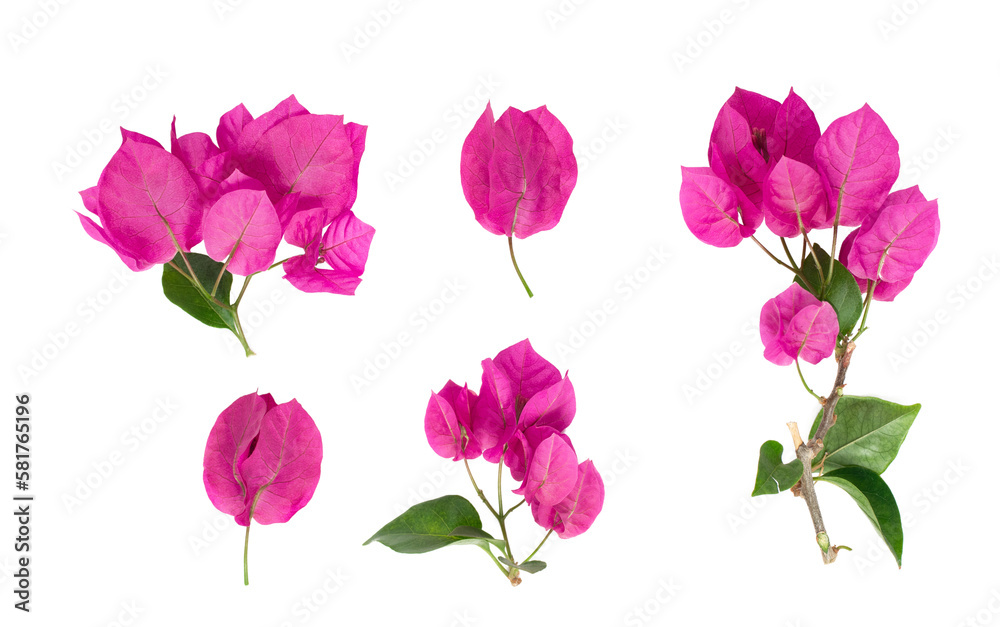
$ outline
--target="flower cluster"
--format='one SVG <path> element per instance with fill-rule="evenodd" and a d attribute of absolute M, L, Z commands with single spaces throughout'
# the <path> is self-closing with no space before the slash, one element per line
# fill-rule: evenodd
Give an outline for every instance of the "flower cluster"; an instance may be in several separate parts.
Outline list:
<path fill-rule="evenodd" d="M 85 208 L 100 221 L 80 213 L 81 225 L 90 236 L 113 249 L 128 267 L 137 272 L 158 264 L 166 264 L 203 241 L 208 255 L 234 274 L 249 276 L 271 268 L 281 239 L 302 249 L 302 253 L 283 261 L 284 277 L 302 291 L 353 294 L 361 280 L 374 230 L 350 211 L 356 197 L 359 165 L 365 144 L 366 126 L 343 122 L 343 116 L 311 114 L 291 96 L 255 119 L 242 104 L 221 116 L 215 139 L 198 132 L 177 136 L 175 120 L 171 127 L 169 152 L 148 136 L 122 129 L 123 143 L 102 172 L 98 184 L 81 192 Z"/>
<path fill-rule="evenodd" d="M 797 275 L 796 284 L 763 305 L 760 329 L 767 359 L 782 366 L 802 358 L 814 364 L 833 353 L 839 336 L 849 333 L 858 318 L 850 319 L 849 304 L 865 294 L 865 313 L 871 300 L 892 301 L 910 282 L 936 245 L 940 228 L 936 200 L 927 200 L 916 186 L 890 193 L 900 171 L 899 144 L 879 115 L 867 105 L 832 122 L 822 134 L 814 113 L 792 89 L 782 103 L 739 87 L 720 110 L 713 127 L 708 148 L 709 167 L 682 168 L 680 201 L 683 217 L 690 230 L 701 241 L 719 247 L 732 247 L 750 237 L 776 261 Z M 789 263 L 776 258 L 755 236 L 763 222 L 780 239 Z M 858 283 L 857 296 L 832 288 L 845 267 Z M 830 254 L 814 244 L 815 230 L 833 228 Z M 785 238 L 803 237 L 802 258 L 797 262 L 791 255 Z M 836 255 L 838 227 L 857 226 L 842 242 Z"/>
<path fill-rule="evenodd" d="M 490 463 L 504 463 L 514 480 L 522 482 L 512 493 L 523 496 L 538 524 L 564 538 L 574 537 L 588 530 L 603 507 L 604 483 L 590 459 L 580 463 L 566 430 L 575 416 L 576 400 L 571 380 L 534 351 L 527 339 L 500 352 L 496 357 L 482 361 L 483 374 L 479 394 L 450 381 L 438 392 L 431 394 L 425 416 L 425 432 L 430 446 L 438 455 L 458 461 L 482 457 Z"/>

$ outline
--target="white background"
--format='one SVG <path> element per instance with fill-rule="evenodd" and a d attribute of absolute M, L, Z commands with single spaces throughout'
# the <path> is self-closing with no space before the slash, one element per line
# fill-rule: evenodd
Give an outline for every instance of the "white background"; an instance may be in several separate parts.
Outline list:
<path fill-rule="evenodd" d="M 33 613 L 12 610 L 13 519 L 0 522 L 0 623 L 71 625 L 299 624 L 532 625 L 752 624 L 780 625 L 1000 623 L 995 447 L 1000 435 L 995 408 L 997 281 L 985 260 L 996 260 L 997 5 L 985 2 L 608 2 L 401 2 L 383 27 L 389 0 L 362 3 L 197 1 L 51 3 L 15 0 L 4 3 L 2 154 L 5 198 L 0 220 L 3 309 L 4 496 L 9 499 L 14 394 L 33 396 Z M 817 409 L 791 370 L 764 361 L 755 326 L 761 304 L 784 288 L 789 278 L 750 243 L 726 251 L 699 244 L 682 223 L 677 198 L 680 165 L 703 166 L 711 122 L 736 84 L 782 99 L 791 85 L 816 109 L 821 127 L 869 102 L 900 140 L 904 187 L 916 183 L 941 205 L 942 235 L 935 253 L 895 304 L 875 303 L 849 373 L 849 391 L 924 406 L 887 478 L 907 522 L 902 571 L 849 498 L 828 484 L 818 488 L 832 540 L 856 548 L 830 567 L 822 565 L 804 503 L 786 494 L 750 500 L 759 444 L 769 438 L 791 445 L 785 421 L 809 422 Z M 105 120 L 167 141 L 172 114 L 180 132 L 214 131 L 219 115 L 241 101 L 257 116 L 291 93 L 313 112 L 338 113 L 369 127 L 355 212 L 377 230 L 364 280 L 355 297 L 298 293 L 275 272 L 252 283 L 242 310 L 257 357 L 246 359 L 225 331 L 202 327 L 163 299 L 158 269 L 134 275 L 78 226 L 79 190 L 93 185 L 120 140 L 94 131 Z M 363 541 L 416 498 L 455 493 L 475 498 L 464 473 L 429 450 L 421 428 L 426 398 L 449 378 L 478 384 L 480 360 L 525 337 L 574 380 L 579 412 L 569 432 L 580 455 L 592 458 L 608 483 L 605 509 L 590 532 L 571 540 L 550 540 L 540 555 L 550 567 L 513 590 L 477 548 L 459 546 L 424 555 L 400 555 Z M 251 588 L 241 583 L 242 530 L 211 507 L 200 477 L 205 440 L 217 414 L 235 398 L 258 388 L 283 402 L 295 396 L 317 420 L 325 441 L 324 473 L 313 501 L 286 524 L 251 531 Z M 504 240 L 480 228 L 463 198 L 458 171 L 460 144 L 486 103 L 479 85 L 491 82 L 494 111 L 548 105 L 574 136 L 580 179 L 558 228 L 516 243 L 522 269 L 537 296 L 529 301 L 512 271 Z M 402 332 L 412 339 L 360 392 L 350 382 Z M 540 537 L 536 526 L 514 524 L 515 552 L 523 556 Z M 805 372 L 814 387 L 826 394 L 834 374 L 831 360 Z M 386 182 L 404 160 L 420 162 L 399 185 Z M 597 326 L 585 322 L 609 298 L 616 309 Z M 377 34 L 350 56 L 344 51 L 366 27 Z M 94 473 L 116 452 L 121 462 L 106 478 Z M 650 271 L 651 249 L 669 253 L 669 262 Z M 438 298 L 456 282 L 459 296 L 445 306 Z M 490 467 L 475 463 L 481 484 L 490 485 Z M 59 175 L 72 150 L 88 153 Z M 71 323 L 79 332 L 54 346 Z"/>

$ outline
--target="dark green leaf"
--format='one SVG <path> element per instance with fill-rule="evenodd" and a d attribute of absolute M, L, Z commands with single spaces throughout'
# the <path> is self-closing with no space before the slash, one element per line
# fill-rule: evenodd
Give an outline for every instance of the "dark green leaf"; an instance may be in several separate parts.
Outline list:
<path fill-rule="evenodd" d="M 162 287 L 167 299 L 201 322 L 209 326 L 219 328 L 228 328 L 236 332 L 235 319 L 230 311 L 217 305 L 210 300 L 185 277 L 189 271 L 179 252 L 173 260 L 174 264 L 183 271 L 184 276 L 168 264 L 163 265 Z M 185 254 L 195 273 L 196 277 L 209 295 L 224 264 L 202 254 L 190 252 Z M 230 305 L 230 292 L 234 276 L 226 270 L 214 297 L 225 305 Z"/>
<path fill-rule="evenodd" d="M 836 422 L 829 430 L 824 441 L 824 449 L 814 458 L 817 465 L 822 459 L 824 472 L 847 466 L 860 466 L 879 474 L 883 473 L 896 456 L 921 406 L 916 404 L 907 407 L 872 397 L 842 396 L 836 407 Z M 814 422 L 809 437 L 814 434 L 822 415 L 822 410 Z"/>
<path fill-rule="evenodd" d="M 498 559 L 501 563 L 509 567 L 516 567 L 516 564 L 509 559 L 504 556 L 499 556 Z"/>
<path fill-rule="evenodd" d="M 468 536 L 451 535 L 454 530 L 462 527 L 467 534 L 469 528 L 481 530 L 482 524 L 479 515 L 470 502 L 461 496 L 450 495 L 417 504 L 383 527 L 363 544 L 367 545 L 373 541 L 377 541 L 397 552 L 404 553 L 423 553 L 438 549 L 448 545 L 470 540 Z M 484 541 L 475 537 L 478 542 Z"/>
<path fill-rule="evenodd" d="M 889 548 L 900 567 L 903 548 L 903 533 L 900 514 L 892 492 L 878 474 L 866 468 L 849 466 L 825 473 L 816 479 L 831 483 L 845 490 L 855 501 L 871 522 Z"/>
<path fill-rule="evenodd" d="M 802 463 L 797 458 L 784 465 L 781 460 L 783 446 L 774 440 L 763 443 L 760 450 L 757 475 L 752 496 L 775 494 L 790 488 L 798 481 L 802 474 Z"/>
<path fill-rule="evenodd" d="M 823 301 L 829 302 L 837 314 L 841 335 L 850 334 L 862 313 L 863 301 L 857 282 L 852 274 L 838 261 L 834 261 L 834 268 L 832 280 L 821 293 L 819 293 L 821 284 L 819 270 L 811 252 L 801 269 L 809 283 L 814 289 L 813 294 Z M 824 278 L 829 272 L 830 256 L 819 246 L 814 244 L 816 258 L 822 267 Z M 808 289 L 801 279 L 796 277 L 795 281 Z"/>

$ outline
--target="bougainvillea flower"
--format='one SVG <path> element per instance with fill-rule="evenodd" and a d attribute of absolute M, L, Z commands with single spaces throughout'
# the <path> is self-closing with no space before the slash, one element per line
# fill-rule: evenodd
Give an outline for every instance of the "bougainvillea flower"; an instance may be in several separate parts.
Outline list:
<path fill-rule="evenodd" d="M 533 451 L 527 469 L 523 494 L 528 503 L 537 502 L 542 505 L 555 505 L 567 497 L 577 483 L 578 461 L 574 448 L 559 434 L 552 434 L 540 443 Z"/>
<path fill-rule="evenodd" d="M 686 225 L 702 241 L 718 247 L 730 247 L 753 235 L 767 212 L 769 228 L 791 233 L 789 200 L 788 174 L 799 184 L 814 183 L 801 167 L 792 166 L 789 173 L 786 168 L 785 184 L 781 185 L 780 171 L 771 181 L 771 198 L 765 195 L 769 176 L 784 156 L 808 168 L 814 166 L 812 152 L 820 133 L 814 114 L 800 97 L 791 90 L 783 103 L 737 87 L 733 94 L 721 108 L 713 126 L 708 149 L 709 168 L 682 168 L 681 205 Z M 818 210 L 812 201 L 799 209 L 810 215 Z"/>
<path fill-rule="evenodd" d="M 860 230 L 853 242 L 848 257 L 848 267 L 855 276 L 871 280 L 879 280 L 892 283 L 910 279 L 922 265 L 936 245 L 940 229 L 936 200 L 895 204 L 886 204 L 866 228 Z"/>
<path fill-rule="evenodd" d="M 503 372 L 510 384 L 516 410 L 519 415 L 521 411 L 532 397 L 559 382 L 561 378 L 558 369 L 535 351 L 529 340 L 525 339 L 499 352 L 494 359 L 496 366 Z"/>
<path fill-rule="evenodd" d="M 248 525 L 251 518 L 262 524 L 286 522 L 310 501 L 319 481 L 322 456 L 322 443 L 320 433 L 310 415 L 294 399 L 268 410 L 262 421 L 256 445 L 239 468 L 247 488 L 248 506 L 236 519 L 237 524 Z"/>
<path fill-rule="evenodd" d="M 765 348 L 764 357 L 776 365 L 788 365 L 800 358 L 813 365 L 831 355 L 835 347 L 839 326 L 835 311 L 829 303 L 820 301 L 797 283 L 793 283 L 790 287 L 764 304 L 760 317 L 760 335 Z"/>
<path fill-rule="evenodd" d="M 866 218 L 860 227 L 849 234 L 842 244 L 839 259 L 855 276 L 862 292 L 867 290 L 870 276 L 874 276 L 873 299 L 881 301 L 891 301 L 911 283 L 914 274 L 921 266 L 935 246 L 940 228 L 936 200 L 928 202 L 916 185 L 889 194 L 879 212 Z M 898 235 L 887 244 L 882 244 L 882 250 L 877 248 L 885 237 L 894 232 L 894 228 L 899 230 Z M 878 277 L 878 266 L 889 264 L 890 273 Z M 862 237 L 862 248 L 855 249 L 855 241 Z M 879 230 L 872 230 L 879 219 L 883 220 Z M 913 217 L 912 223 L 904 223 L 907 213 Z M 899 277 L 904 276 L 895 281 L 887 280 L 887 276 Z M 909 204 L 909 209 L 898 209 Z"/>
<path fill-rule="evenodd" d="M 484 450 L 483 455 L 489 461 L 494 463 L 502 457 L 504 447 L 514 435 L 518 427 L 518 419 L 523 409 L 534 396 L 559 382 L 561 377 L 557 369 L 535 351 L 527 339 L 499 352 L 495 358 L 484 360 L 482 385 L 473 420 L 474 430 Z M 571 401 L 564 396 L 559 402 L 560 406 Z M 542 405 L 548 404 L 545 398 L 537 402 Z"/>
<path fill-rule="evenodd" d="M 818 171 L 823 181 L 828 200 L 828 215 L 821 226 L 831 226 L 839 212 L 839 225 L 856 226 L 881 207 L 898 176 L 900 165 L 898 143 L 881 117 L 866 104 L 862 108 L 832 122 L 819 139 L 815 148 L 815 157 Z"/>
<path fill-rule="evenodd" d="M 553 435 L 562 438 L 569 447 L 574 448 L 568 435 L 550 426 L 532 426 L 524 428 L 522 424 L 517 430 L 512 438 L 507 443 L 503 461 L 510 471 L 512 478 L 523 483 L 517 489 L 511 490 L 516 494 L 523 495 L 525 488 L 524 480 L 526 471 L 531 461 L 533 454 L 542 441 Z"/>
<path fill-rule="evenodd" d="M 529 340 L 525 339 L 482 361 L 483 376 L 479 395 L 450 380 L 439 392 L 431 394 L 424 417 L 425 435 L 435 454 L 457 461 L 482 456 L 487 462 L 504 464 L 519 486 L 510 491 L 524 498 L 538 523 L 565 538 L 573 537 L 587 530 L 601 509 L 604 497 L 603 482 L 590 460 L 580 464 L 573 443 L 565 431 L 573 421 L 576 411 L 575 392 L 571 381 L 534 350 Z"/>
<path fill-rule="evenodd" d="M 553 516 L 550 528 L 554 530 L 560 538 L 567 539 L 581 534 L 589 529 L 602 509 L 605 495 L 605 487 L 602 479 L 591 460 L 587 460 L 579 464 L 576 484 L 569 494 L 561 501 L 553 507 Z"/>
<path fill-rule="evenodd" d="M 513 260 L 512 236 L 522 239 L 557 226 L 577 179 L 577 162 L 572 150 L 572 139 L 562 123 L 544 106 L 526 112 L 510 107 L 495 121 L 492 106 L 488 104 L 463 144 L 461 155 L 461 180 L 464 194 L 478 222 L 491 233 L 507 236 Z"/>
<path fill-rule="evenodd" d="M 721 108 L 713 126 L 709 149 L 709 159 L 716 174 L 742 191 L 750 202 L 758 206 L 763 202 L 763 182 L 782 156 L 786 156 L 811 166 L 813 148 L 820 133 L 814 114 L 805 102 L 792 89 L 782 103 L 757 93 L 737 87 L 732 95 Z"/>
<path fill-rule="evenodd" d="M 227 263 L 226 270 L 246 276 L 268 268 L 281 237 L 302 246 L 304 254 L 290 258 L 284 267 L 286 279 L 303 291 L 353 294 L 360 282 L 374 230 L 353 215 L 351 208 L 356 198 L 360 160 L 365 146 L 366 126 L 344 122 L 343 116 L 311 114 L 292 95 L 256 119 L 242 104 L 222 115 L 215 133 L 217 145 L 207 133 L 196 132 L 178 136 L 175 117 L 170 129 L 170 153 L 152 138 L 122 128 L 123 144 L 105 169 L 97 187 L 81 192 L 85 205 L 101 222 L 81 215 L 81 222 L 88 235 L 112 248 L 131 269 L 139 270 L 170 261 L 179 250 L 187 252 L 200 242 L 205 230 L 208 256 Z M 266 192 L 264 200 L 248 191 Z M 325 261 L 331 268 L 315 267 Z"/>
<path fill-rule="evenodd" d="M 473 459 L 481 456 L 481 448 L 471 430 L 471 409 L 476 403 L 476 394 L 470 391 L 467 386 L 460 387 L 450 380 L 440 392 L 432 393 L 425 415 L 425 433 L 432 449 L 440 456 L 458 461 L 462 459 Z"/>
<path fill-rule="evenodd" d="M 575 391 L 567 375 L 552 385 L 535 393 L 524 405 L 518 419 L 519 424 L 525 429 L 535 426 L 546 426 L 551 427 L 560 432 L 565 431 L 572 421 L 576 411 Z"/>
<path fill-rule="evenodd" d="M 295 399 L 278 405 L 271 396 L 253 393 L 239 398 L 221 413 L 211 431 L 205 449 L 203 478 L 207 494 L 214 505 L 222 512 L 234 516 L 237 524 L 248 527 L 247 538 L 251 519 L 265 525 L 286 522 L 311 500 L 319 481 L 322 461 L 322 439 L 314 421 Z M 249 583 L 246 568 L 246 551 L 244 557 L 245 583 Z"/>

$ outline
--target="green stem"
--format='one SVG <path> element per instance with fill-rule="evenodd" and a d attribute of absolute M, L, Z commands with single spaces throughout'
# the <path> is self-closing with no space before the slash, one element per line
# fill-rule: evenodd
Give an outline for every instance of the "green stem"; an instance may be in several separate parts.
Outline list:
<path fill-rule="evenodd" d="M 232 312 L 236 326 L 236 330 L 234 334 L 240 342 L 244 349 L 247 357 L 255 355 L 255 352 L 249 347 L 237 310 L 234 306 Z"/>
<path fill-rule="evenodd" d="M 815 398 L 819 401 L 822 399 L 808 386 L 805 380 L 804 376 L 801 370 L 800 365 L 798 358 L 796 358 L 795 361 L 796 367 L 801 381 L 806 390 Z"/>
<path fill-rule="evenodd" d="M 839 219 L 841 211 L 843 191 L 838 196 L 837 207 L 833 224 L 831 248 L 829 252 L 830 256 L 829 271 L 832 278 L 834 267 L 834 261 L 837 255 L 836 250 L 838 235 Z"/>
<path fill-rule="evenodd" d="M 508 239 L 510 254 L 513 264 L 518 276 L 522 283 L 529 297 L 529 298 L 533 297 L 533 293 L 526 282 L 518 266 L 514 253 L 512 240 L 512 236 L 509 236 Z"/>
<path fill-rule="evenodd" d="M 214 283 L 210 296 L 214 298 L 216 294 L 221 281 L 225 274 L 229 263 L 232 258 L 232 254 L 223 265 Z"/>
<path fill-rule="evenodd" d="M 511 550 L 505 523 L 505 517 L 502 502 L 502 475 L 504 464 L 501 462 L 498 466 L 498 509 L 496 516 L 500 526 L 505 546 L 507 556 L 511 561 L 516 563 Z M 503 450 L 506 451 L 506 445 Z"/>
<path fill-rule="evenodd" d="M 816 265 L 820 279 L 821 287 L 821 292 L 825 291 L 826 283 L 826 278 L 818 258 L 815 247 L 808 238 L 808 236 L 803 232 L 804 243 L 806 243 L 812 252 L 812 256 Z M 829 275 L 832 280 L 832 269 Z M 821 294 L 817 294 L 817 296 L 821 296 Z"/>
<path fill-rule="evenodd" d="M 781 242 L 788 259 L 798 277 L 810 292 L 814 292 L 815 291 L 810 282 L 808 281 L 798 265 L 794 261 L 789 249 L 785 238 L 781 237 Z M 803 240 L 803 251 L 802 262 L 805 258 L 804 249 L 805 251 L 805 240 Z"/>
<path fill-rule="evenodd" d="M 787 244 L 785 237 L 781 237 L 780 240 L 787 257 L 794 271 L 799 271 L 799 268 L 794 261 Z"/>
<path fill-rule="evenodd" d="M 249 586 L 248 569 L 248 549 L 249 539 L 250 525 L 248 521 L 245 537 L 244 558 L 244 581 L 245 585 Z"/>
<path fill-rule="evenodd" d="M 276 262 L 270 266 L 269 266 L 268 270 L 275 269 L 273 268 L 277 267 L 293 258 L 291 257 L 290 257 L 283 260 Z M 258 273 L 253 273 L 256 274 Z M 252 276 L 254 275 L 249 275 Z"/>
<path fill-rule="evenodd" d="M 868 280 L 868 284 L 861 323 L 857 332 L 850 340 L 852 342 L 856 340 L 866 329 L 866 322 L 870 304 L 873 298 L 873 294 L 875 286 L 875 281 Z"/>
<path fill-rule="evenodd" d="M 768 249 L 754 236 L 749 237 L 773 260 L 780 265 L 785 268 L 800 276 L 800 273 L 796 269 L 789 265 L 783 262 L 779 259 Z"/>
<path fill-rule="evenodd" d="M 520 501 L 514 506 L 507 510 L 508 511 L 504 513 L 504 518 L 506 519 L 510 514 L 512 512 L 518 508 L 520 506 L 525 503 L 525 499 L 523 499 Z"/>
<path fill-rule="evenodd" d="M 550 529 L 543 539 L 535 549 L 523 562 L 529 562 L 533 556 L 539 551 L 542 546 L 552 533 L 553 530 Z"/>
<path fill-rule="evenodd" d="M 248 275 L 245 279 L 242 287 L 237 298 L 234 302 L 232 306 L 234 310 L 237 309 L 243 297 L 249 283 L 253 275 Z"/>
<path fill-rule="evenodd" d="M 477 494 L 495 517 L 499 519 L 499 515 L 493 507 L 477 484 L 471 472 L 471 469 L 466 458 L 464 461 L 467 472 Z"/>
<path fill-rule="evenodd" d="M 484 546 L 480 547 L 489 555 L 491 559 L 497 566 L 504 575 L 506 578 L 509 573 L 507 567 L 501 564 L 489 549 Z"/>

